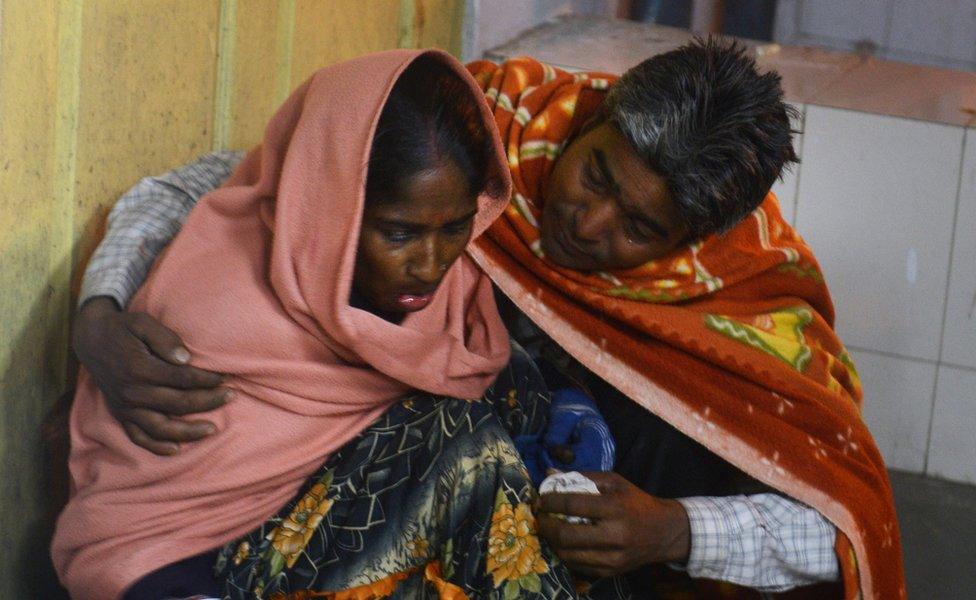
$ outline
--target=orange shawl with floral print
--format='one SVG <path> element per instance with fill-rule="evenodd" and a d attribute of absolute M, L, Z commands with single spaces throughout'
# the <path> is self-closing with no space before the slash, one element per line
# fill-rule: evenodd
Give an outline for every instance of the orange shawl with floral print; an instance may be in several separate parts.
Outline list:
<path fill-rule="evenodd" d="M 905 595 L 899 532 L 884 463 L 861 416 L 861 389 L 853 363 L 833 330 L 834 312 L 830 295 L 813 253 L 782 216 L 772 192 L 754 212 L 725 235 L 713 235 L 635 269 L 617 272 L 585 273 L 561 268 L 546 259 L 539 245 L 538 221 L 543 207 L 542 187 L 555 161 L 580 124 L 592 114 L 615 77 L 605 74 L 567 73 L 524 57 L 497 65 L 482 61 L 467 65 L 486 92 L 504 142 L 514 183 L 513 200 L 504 214 L 475 245 L 471 255 L 515 304 L 575 358 L 635 401 L 753 477 L 817 509 L 839 528 L 836 547 L 847 597 L 898 598 Z"/>

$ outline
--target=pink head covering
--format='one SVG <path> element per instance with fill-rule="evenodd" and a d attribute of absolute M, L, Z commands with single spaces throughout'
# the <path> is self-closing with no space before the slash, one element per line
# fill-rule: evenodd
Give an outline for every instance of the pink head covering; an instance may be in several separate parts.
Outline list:
<path fill-rule="evenodd" d="M 175 457 L 158 457 L 130 443 L 86 372 L 82 372 L 71 418 L 72 451 L 69 463 L 76 492 L 59 519 L 51 553 L 58 572 L 75 599 L 114 598 L 141 577 L 162 566 L 221 545 L 255 528 L 282 507 L 328 456 L 363 430 L 394 402 L 412 389 L 461 398 L 478 398 L 508 360 L 508 337 L 495 309 L 489 280 L 463 255 L 448 271 L 430 306 L 395 324 L 348 305 L 364 200 L 367 165 L 375 126 L 389 92 L 403 70 L 424 53 L 445 63 L 466 82 L 496 143 L 490 173 L 506 184 L 479 196 L 474 236 L 480 235 L 506 205 L 511 184 L 492 116 L 476 83 L 460 64 L 442 51 L 392 51 L 359 58 L 323 69 L 294 92 L 269 123 L 262 146 L 252 151 L 226 185 L 203 198 L 130 306 L 154 316 L 181 336 L 199 366 L 228 374 L 236 395 L 230 403 L 208 415 L 219 431 L 203 441 L 186 445 Z"/>

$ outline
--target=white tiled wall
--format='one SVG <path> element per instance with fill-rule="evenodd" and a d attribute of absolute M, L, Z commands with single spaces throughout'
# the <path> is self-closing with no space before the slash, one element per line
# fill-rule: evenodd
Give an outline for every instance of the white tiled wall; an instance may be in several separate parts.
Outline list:
<path fill-rule="evenodd" d="M 940 477 L 976 483 L 976 371 L 943 366 L 939 368 L 938 386 L 935 398 L 935 409 L 932 414 L 932 440 L 929 445 L 928 464 L 928 473 Z"/>
<path fill-rule="evenodd" d="M 944 362 L 976 369 L 976 129 L 969 129 L 966 133 L 965 157 L 963 163 L 950 278 L 942 356 Z M 976 439 L 976 429 L 971 434 Z"/>
<path fill-rule="evenodd" d="M 976 483 L 976 370 L 972 370 L 941 366 L 939 370 L 928 457 L 927 473 L 945 478 Z"/>
<path fill-rule="evenodd" d="M 924 470 L 933 392 L 937 370 L 936 364 L 891 357 L 870 352 L 852 351 L 864 389 L 864 419 L 875 438 L 888 467 L 917 472 Z"/>
<path fill-rule="evenodd" d="M 930 361 L 938 359 L 958 178 L 963 132 L 962 128 L 809 105 L 806 112 L 806 126 L 797 205 L 796 227 L 811 245 L 823 267 L 838 307 L 837 330 L 848 345 L 860 348 Z"/>
<path fill-rule="evenodd" d="M 976 130 L 809 105 L 806 106 L 795 224 L 821 261 L 836 303 L 838 332 L 852 350 L 865 387 L 864 415 L 890 467 L 976 483 L 976 165 Z"/>

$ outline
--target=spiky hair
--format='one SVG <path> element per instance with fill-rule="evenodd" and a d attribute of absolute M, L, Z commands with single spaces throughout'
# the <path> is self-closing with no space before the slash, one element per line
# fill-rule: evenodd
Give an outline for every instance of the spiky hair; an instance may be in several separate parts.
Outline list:
<path fill-rule="evenodd" d="M 626 72 L 611 89 L 601 108 L 600 121 L 613 122 L 649 167 L 666 180 L 671 195 L 684 221 L 696 237 L 728 230 L 757 207 L 785 167 L 798 161 L 792 145 L 791 117 L 797 111 L 784 103 L 780 76 L 774 72 L 760 74 L 755 62 L 738 42 L 711 38 L 697 39 L 677 49 L 649 58 Z"/>

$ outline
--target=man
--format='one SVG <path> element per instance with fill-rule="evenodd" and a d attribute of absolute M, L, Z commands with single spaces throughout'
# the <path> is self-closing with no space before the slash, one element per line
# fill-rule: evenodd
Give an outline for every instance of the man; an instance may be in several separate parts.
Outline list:
<path fill-rule="evenodd" d="M 586 389 L 599 403 L 621 450 L 615 473 L 595 474 L 602 496 L 546 495 L 541 499 L 540 531 L 575 572 L 597 577 L 627 573 L 638 582 L 645 564 L 679 564 L 694 578 L 719 579 L 767 592 L 840 578 L 835 546 L 844 548 L 833 524 L 820 512 L 745 474 L 718 455 L 722 442 L 708 439 L 708 410 L 701 410 L 702 436 L 692 440 L 687 423 L 680 430 L 651 413 L 626 380 L 595 372 L 598 352 L 581 351 L 547 323 L 546 310 L 534 311 L 524 292 L 545 288 L 554 324 L 573 289 L 585 297 L 601 277 L 616 284 L 585 304 L 581 318 L 607 307 L 600 324 L 631 300 L 695 301 L 693 296 L 667 296 L 673 280 L 658 278 L 659 294 L 618 285 L 625 274 L 688 251 L 695 281 L 705 297 L 728 283 L 700 273 L 695 252 L 722 245 L 721 231 L 733 240 L 786 165 L 795 161 L 788 115 L 776 75 L 761 75 L 740 47 L 707 40 L 650 59 L 632 69 L 603 96 L 606 78 L 569 76 L 529 61 L 497 67 L 480 63 L 469 66 L 485 87 L 506 142 L 517 190 L 509 220 L 492 228 L 494 247 L 476 248 L 473 255 L 515 305 L 501 306 L 513 336 L 533 351 L 552 381 Z M 217 408 L 233 398 L 218 389 L 221 376 L 195 369 L 176 335 L 145 316 L 119 312 L 141 282 L 155 255 L 173 236 L 199 196 L 220 185 L 241 158 L 240 153 L 219 153 L 157 178 L 145 179 L 121 199 L 110 217 L 110 231 L 87 268 L 74 342 L 79 357 L 92 373 L 133 442 L 162 455 L 214 431 L 207 421 L 181 417 Z M 591 517 L 594 525 L 570 525 L 551 517 L 551 512 Z M 818 289 L 826 324 L 833 320 L 826 289 Z M 518 289 L 504 283 L 509 272 L 533 283 Z M 738 323 L 708 315 L 738 336 Z M 524 243 L 524 253 L 513 252 L 514 266 L 504 267 L 510 249 Z M 847 356 L 840 348 L 825 361 L 842 364 Z M 672 373 L 674 379 L 692 381 L 700 372 Z M 637 348 L 652 348 L 651 339 L 637 336 Z M 573 106 L 560 126 L 557 108 Z M 630 340 L 632 325 L 612 329 Z"/>

